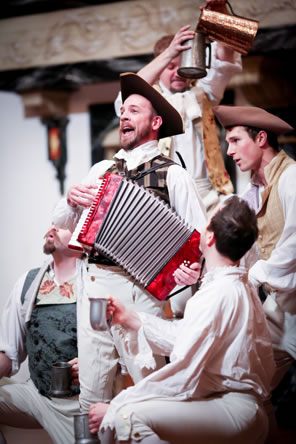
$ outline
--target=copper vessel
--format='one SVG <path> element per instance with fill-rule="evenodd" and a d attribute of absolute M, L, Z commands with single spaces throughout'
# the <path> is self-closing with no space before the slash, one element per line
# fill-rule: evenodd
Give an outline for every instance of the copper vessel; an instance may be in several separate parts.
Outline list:
<path fill-rule="evenodd" d="M 231 15 L 222 13 L 204 8 L 201 13 L 196 29 L 196 32 L 204 32 L 210 40 L 218 41 L 238 52 L 246 56 L 250 50 L 259 27 L 259 21 L 249 19 L 235 15 Z"/>

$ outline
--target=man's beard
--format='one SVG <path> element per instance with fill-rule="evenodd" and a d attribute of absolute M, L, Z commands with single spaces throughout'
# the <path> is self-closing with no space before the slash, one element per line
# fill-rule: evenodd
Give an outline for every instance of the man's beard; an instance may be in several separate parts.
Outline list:
<path fill-rule="evenodd" d="M 181 89 L 178 89 L 170 88 L 170 92 L 174 94 L 177 93 L 182 93 L 186 91 L 188 89 L 185 87 Z"/>
<path fill-rule="evenodd" d="M 44 254 L 49 255 L 53 253 L 56 249 L 56 248 L 53 242 L 49 241 L 46 241 L 43 247 L 43 250 Z"/>
<path fill-rule="evenodd" d="M 120 142 L 120 147 L 127 151 L 133 150 L 135 148 L 141 145 L 142 145 L 141 140 L 143 140 L 148 136 L 150 132 L 150 128 L 147 126 L 141 133 L 136 135 L 130 142 L 127 141 L 122 143 L 121 139 Z"/>
<path fill-rule="evenodd" d="M 135 144 L 135 140 L 132 141 L 126 144 L 120 144 L 121 148 L 122 148 L 127 151 L 133 150 L 135 146 L 134 146 Z"/>

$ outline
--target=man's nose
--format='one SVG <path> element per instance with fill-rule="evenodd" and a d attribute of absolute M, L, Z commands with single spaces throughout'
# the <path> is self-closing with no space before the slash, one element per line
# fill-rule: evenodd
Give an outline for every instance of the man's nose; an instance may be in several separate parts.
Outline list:
<path fill-rule="evenodd" d="M 175 65 L 177 66 L 174 68 L 174 76 L 180 79 L 184 79 L 178 74 L 179 65 Z"/>
<path fill-rule="evenodd" d="M 123 111 L 120 117 L 120 120 L 128 120 L 129 116 L 127 112 L 128 111 Z"/>
<path fill-rule="evenodd" d="M 234 150 L 231 144 L 228 144 L 228 147 L 226 152 L 228 156 L 233 156 L 234 152 Z"/>
<path fill-rule="evenodd" d="M 56 224 L 52 224 L 50 227 L 49 231 L 53 231 L 58 232 L 58 228 L 54 225 Z"/>

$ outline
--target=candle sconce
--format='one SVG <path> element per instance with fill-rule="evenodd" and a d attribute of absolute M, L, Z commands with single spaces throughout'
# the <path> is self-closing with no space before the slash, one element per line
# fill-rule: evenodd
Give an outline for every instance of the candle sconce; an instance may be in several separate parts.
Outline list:
<path fill-rule="evenodd" d="M 48 158 L 53 164 L 57 172 L 56 176 L 59 181 L 60 185 L 60 192 L 63 196 L 64 194 L 65 167 L 67 162 L 67 152 L 66 133 L 66 129 L 69 119 L 64 117 L 60 118 L 43 118 L 42 123 L 46 126 L 47 130 L 48 152 Z"/>

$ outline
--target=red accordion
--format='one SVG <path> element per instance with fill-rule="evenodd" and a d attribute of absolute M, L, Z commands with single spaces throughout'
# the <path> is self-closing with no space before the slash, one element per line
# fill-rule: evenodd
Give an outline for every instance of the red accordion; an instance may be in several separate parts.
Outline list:
<path fill-rule="evenodd" d="M 84 211 L 69 243 L 69 247 L 89 252 L 93 250 L 110 259 L 134 278 L 136 282 L 158 299 L 163 300 L 167 297 L 176 285 L 173 275 L 174 271 L 184 262 L 188 264 L 198 261 L 201 255 L 199 248 L 200 234 L 186 223 L 161 199 L 148 190 L 129 180 L 113 173 L 107 173 L 99 180 L 100 184 L 95 200 L 90 208 Z"/>

